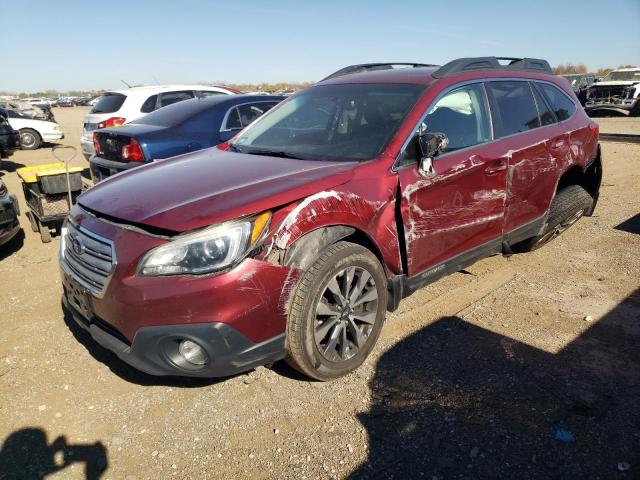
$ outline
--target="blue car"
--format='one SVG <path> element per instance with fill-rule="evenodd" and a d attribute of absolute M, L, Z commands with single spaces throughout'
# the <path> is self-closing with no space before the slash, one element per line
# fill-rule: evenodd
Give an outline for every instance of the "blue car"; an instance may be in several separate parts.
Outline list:
<path fill-rule="evenodd" d="M 96 183 L 116 173 L 150 162 L 198 150 L 215 146 L 228 140 L 254 120 L 286 98 L 273 95 L 230 95 L 192 99 L 169 105 L 124 126 L 95 130 L 93 137 L 96 154 L 90 158 L 90 168 L 93 181 Z"/>

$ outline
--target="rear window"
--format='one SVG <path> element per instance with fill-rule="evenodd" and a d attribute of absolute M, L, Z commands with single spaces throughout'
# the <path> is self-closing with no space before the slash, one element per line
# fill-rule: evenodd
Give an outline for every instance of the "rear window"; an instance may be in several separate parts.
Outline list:
<path fill-rule="evenodd" d="M 219 97 L 218 98 L 200 99 L 194 99 L 182 101 L 159 109 L 135 120 L 132 124 L 142 124 L 169 127 L 173 127 L 182 123 L 206 111 L 210 111 L 215 108 L 215 105 L 226 99 Z"/>
<path fill-rule="evenodd" d="M 540 121 L 532 92 L 529 83 L 525 81 L 495 81 L 487 83 L 488 88 L 493 96 L 499 114 L 499 118 L 494 124 L 495 137 L 499 138 L 517 133 L 526 131 L 540 126 Z"/>
<path fill-rule="evenodd" d="M 91 110 L 90 113 L 113 113 L 118 111 L 122 106 L 126 98 L 126 95 L 117 93 L 108 93 L 101 97 Z"/>
<path fill-rule="evenodd" d="M 570 100 L 568 96 L 555 86 L 545 83 L 538 83 L 538 86 L 549 104 L 555 113 L 559 121 L 565 120 L 571 117 L 576 111 L 576 105 Z"/>

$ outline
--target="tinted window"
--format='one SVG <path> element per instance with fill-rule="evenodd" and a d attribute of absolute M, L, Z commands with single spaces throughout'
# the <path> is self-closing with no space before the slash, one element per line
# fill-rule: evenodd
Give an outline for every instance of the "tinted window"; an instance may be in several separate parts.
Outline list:
<path fill-rule="evenodd" d="M 314 160 L 368 160 L 380 154 L 424 89 L 423 85 L 407 84 L 339 84 L 316 86 L 302 91 L 259 119 L 254 125 L 244 131 L 232 145 L 247 153 L 268 151 L 284 156 L 291 156 Z"/>
<path fill-rule="evenodd" d="M 267 111 L 277 104 L 277 102 L 261 102 L 257 103 L 254 103 L 237 106 L 229 112 L 226 125 L 222 128 L 228 130 L 244 128 Z"/>
<path fill-rule="evenodd" d="M 101 97 L 91 110 L 90 113 L 112 113 L 118 111 L 124 103 L 126 96 L 122 94 L 114 93 L 110 93 L 112 94 L 107 94 Z"/>
<path fill-rule="evenodd" d="M 175 92 L 163 93 L 161 97 L 161 106 L 165 106 L 185 100 L 190 99 L 195 97 L 192 91 L 177 91 Z"/>
<path fill-rule="evenodd" d="M 555 113 L 559 121 L 565 120 L 571 117 L 576 111 L 576 105 L 570 100 L 568 96 L 555 86 L 545 83 L 537 83 L 547 101 Z"/>
<path fill-rule="evenodd" d="M 533 91 L 538 109 L 539 114 L 541 122 L 543 126 L 549 125 L 555 123 L 555 118 L 553 114 L 540 94 L 535 87 Z"/>
<path fill-rule="evenodd" d="M 156 105 L 157 101 L 157 95 L 152 95 L 144 102 L 140 110 L 141 112 L 145 113 L 149 113 L 155 110 Z"/>
<path fill-rule="evenodd" d="M 540 121 L 532 92 L 528 82 L 524 81 L 498 81 L 487 83 L 488 88 L 492 95 L 496 106 L 498 115 L 494 115 L 494 129 L 496 138 L 499 138 L 516 133 L 526 131 L 540 126 Z"/>

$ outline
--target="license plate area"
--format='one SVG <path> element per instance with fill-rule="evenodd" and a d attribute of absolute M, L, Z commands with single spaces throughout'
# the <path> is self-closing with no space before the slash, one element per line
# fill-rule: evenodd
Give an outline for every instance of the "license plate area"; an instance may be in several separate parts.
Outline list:
<path fill-rule="evenodd" d="M 71 277 L 65 273 L 65 289 L 68 301 L 72 307 L 76 309 L 79 313 L 89 321 L 93 318 L 93 313 L 90 301 L 90 293 L 81 285 Z"/>

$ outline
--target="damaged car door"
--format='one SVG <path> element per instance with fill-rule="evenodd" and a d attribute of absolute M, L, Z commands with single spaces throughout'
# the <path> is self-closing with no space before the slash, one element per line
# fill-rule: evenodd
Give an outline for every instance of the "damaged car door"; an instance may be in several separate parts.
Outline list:
<path fill-rule="evenodd" d="M 497 158 L 491 144 L 492 134 L 486 91 L 481 81 L 454 88 L 440 96 L 427 110 L 415 134 L 407 143 L 396 164 L 401 190 L 401 209 L 405 232 L 409 276 L 443 274 L 456 266 L 459 258 L 486 254 L 485 248 L 499 248 L 503 224 L 507 165 L 506 158 Z M 448 143 L 443 152 L 433 158 L 429 169 L 420 168 L 421 162 L 417 132 L 440 133 L 447 137 Z"/>

